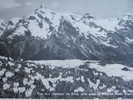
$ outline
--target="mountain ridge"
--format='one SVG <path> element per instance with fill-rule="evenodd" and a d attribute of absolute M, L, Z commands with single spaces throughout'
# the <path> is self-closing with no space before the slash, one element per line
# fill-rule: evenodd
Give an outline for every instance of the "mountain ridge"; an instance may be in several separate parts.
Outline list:
<path fill-rule="evenodd" d="M 16 58 L 20 57 L 26 59 L 72 59 L 76 58 L 81 59 L 100 59 L 98 60 L 105 59 L 103 60 L 109 59 L 111 63 L 116 61 L 114 60 L 118 60 L 118 62 L 123 62 L 124 59 L 125 61 L 125 55 L 127 60 L 128 56 L 132 58 L 133 53 L 132 50 L 132 42 L 133 34 L 132 36 L 133 28 L 133 17 L 132 15 L 128 15 L 122 18 L 114 20 L 113 18 L 113 21 L 105 20 L 99 21 L 101 20 L 97 20 L 92 16 L 88 13 L 83 16 L 79 16 L 74 14 L 67 14 L 55 13 L 54 11 L 47 9 L 36 9 L 33 14 L 27 17 L 8 21 L 5 31 L 6 32 L 1 35 L 1 39 L 9 39 L 12 43 L 17 40 L 18 42 L 13 44 L 14 50 L 19 48 L 18 53 L 19 54 L 14 54 L 10 56 L 14 57 L 15 55 L 19 56 L 14 58 Z M 34 51 L 27 57 L 25 57 L 27 53 L 25 52 Z M 26 51 L 26 45 L 31 45 L 27 47 L 30 49 Z M 17 46 L 21 44 L 21 47 Z"/>

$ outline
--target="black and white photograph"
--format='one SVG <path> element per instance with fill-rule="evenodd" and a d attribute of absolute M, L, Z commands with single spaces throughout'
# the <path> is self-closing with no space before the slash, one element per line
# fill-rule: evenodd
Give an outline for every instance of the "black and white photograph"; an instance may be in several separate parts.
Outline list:
<path fill-rule="evenodd" d="M 0 0 L 0 99 L 62 99 L 74 99 L 101 100 L 105 99 L 120 100 L 133 100 L 133 0 Z"/>

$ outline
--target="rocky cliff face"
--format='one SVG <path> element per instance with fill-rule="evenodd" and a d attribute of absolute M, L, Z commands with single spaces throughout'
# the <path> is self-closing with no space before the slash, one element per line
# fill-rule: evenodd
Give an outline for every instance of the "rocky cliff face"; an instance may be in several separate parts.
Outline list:
<path fill-rule="evenodd" d="M 1 41 L 7 42 L 5 43 L 10 50 L 2 50 L 7 52 L 8 51 L 9 55 L 15 59 L 19 58 L 28 59 L 82 59 L 86 59 L 101 60 L 105 62 L 112 63 L 114 62 L 128 64 L 132 65 L 130 59 L 132 59 L 133 55 L 133 50 L 132 52 L 133 46 L 133 34 L 132 36 L 133 30 L 133 16 L 131 15 L 127 15 L 121 18 L 112 19 L 104 20 L 98 20 L 89 14 L 88 13 L 83 16 L 80 16 L 73 14 L 56 13 L 48 9 L 36 9 L 33 14 L 27 17 L 23 18 L 14 18 L 7 22 L 5 27 L 6 27 L 1 33 Z M 1 53 L 1 55 L 5 55 L 5 53 Z"/>

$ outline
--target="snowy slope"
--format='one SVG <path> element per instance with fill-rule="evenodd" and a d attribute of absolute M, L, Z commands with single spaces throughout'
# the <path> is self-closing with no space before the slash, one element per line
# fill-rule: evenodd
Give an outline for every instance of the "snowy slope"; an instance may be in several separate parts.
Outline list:
<path fill-rule="evenodd" d="M 0 36 L 1 36 L 3 31 L 4 31 L 6 25 L 5 25 L 3 20 L 1 18 L 0 21 Z"/>
<path fill-rule="evenodd" d="M 95 68 L 97 70 L 105 73 L 109 76 L 111 76 L 120 77 L 126 81 L 131 80 L 133 80 L 133 73 L 132 75 L 133 71 L 133 68 L 130 68 L 130 67 L 119 64 L 108 64 L 104 66 L 102 66 L 98 64 L 92 64 L 94 63 L 90 64 L 91 69 L 92 68 Z"/>
<path fill-rule="evenodd" d="M 54 67 L 54 66 L 57 67 L 70 68 L 75 68 L 79 66 L 84 64 L 86 61 L 85 61 L 74 59 L 70 60 L 44 60 L 40 61 L 42 60 L 36 61 L 28 61 L 36 64 L 45 65 L 46 65 Z"/>
<path fill-rule="evenodd" d="M 101 19 L 96 21 L 96 23 L 100 26 L 101 26 L 109 31 L 117 31 L 115 30 L 119 27 L 118 22 L 119 24 L 119 19 L 117 18 L 112 18 L 108 19 Z"/>
<path fill-rule="evenodd" d="M 78 60 L 74 59 L 76 60 L 52 60 L 36 61 L 28 61 L 34 63 L 38 65 L 38 64 L 41 65 L 47 65 L 55 68 L 57 67 L 66 68 L 70 69 L 68 68 L 77 68 L 78 70 L 78 67 L 84 65 L 86 62 L 90 68 L 94 68 L 98 71 L 103 72 L 109 76 L 112 77 L 112 76 L 115 77 L 120 77 L 126 81 L 128 81 L 133 80 L 133 73 L 132 75 L 133 71 L 133 68 L 128 67 L 130 66 L 126 66 L 119 64 L 113 64 L 99 65 L 101 64 L 97 61 L 82 60 Z M 127 70 L 124 70 L 125 69 Z"/>

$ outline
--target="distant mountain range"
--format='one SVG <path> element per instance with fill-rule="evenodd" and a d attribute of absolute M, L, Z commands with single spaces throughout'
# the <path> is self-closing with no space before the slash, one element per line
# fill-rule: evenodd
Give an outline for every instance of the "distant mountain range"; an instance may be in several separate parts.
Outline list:
<path fill-rule="evenodd" d="M 36 9 L 33 14 L 23 18 L 13 18 L 10 20 L 6 22 L 1 21 L 0 28 L 0 37 L 2 41 L 11 41 L 8 44 L 10 48 L 10 56 L 14 58 L 18 58 L 20 57 L 24 59 L 76 59 L 81 59 L 106 60 L 110 62 L 128 63 L 129 64 L 133 56 L 133 15 L 129 14 L 124 16 L 120 18 L 105 19 L 99 20 L 96 19 L 88 13 L 82 16 L 77 15 L 69 13 L 57 13 L 51 10 L 47 9 Z M 0 53 L 0 55 L 5 55 L 5 53 Z M 4 50 L 5 52 L 8 50 Z"/>

